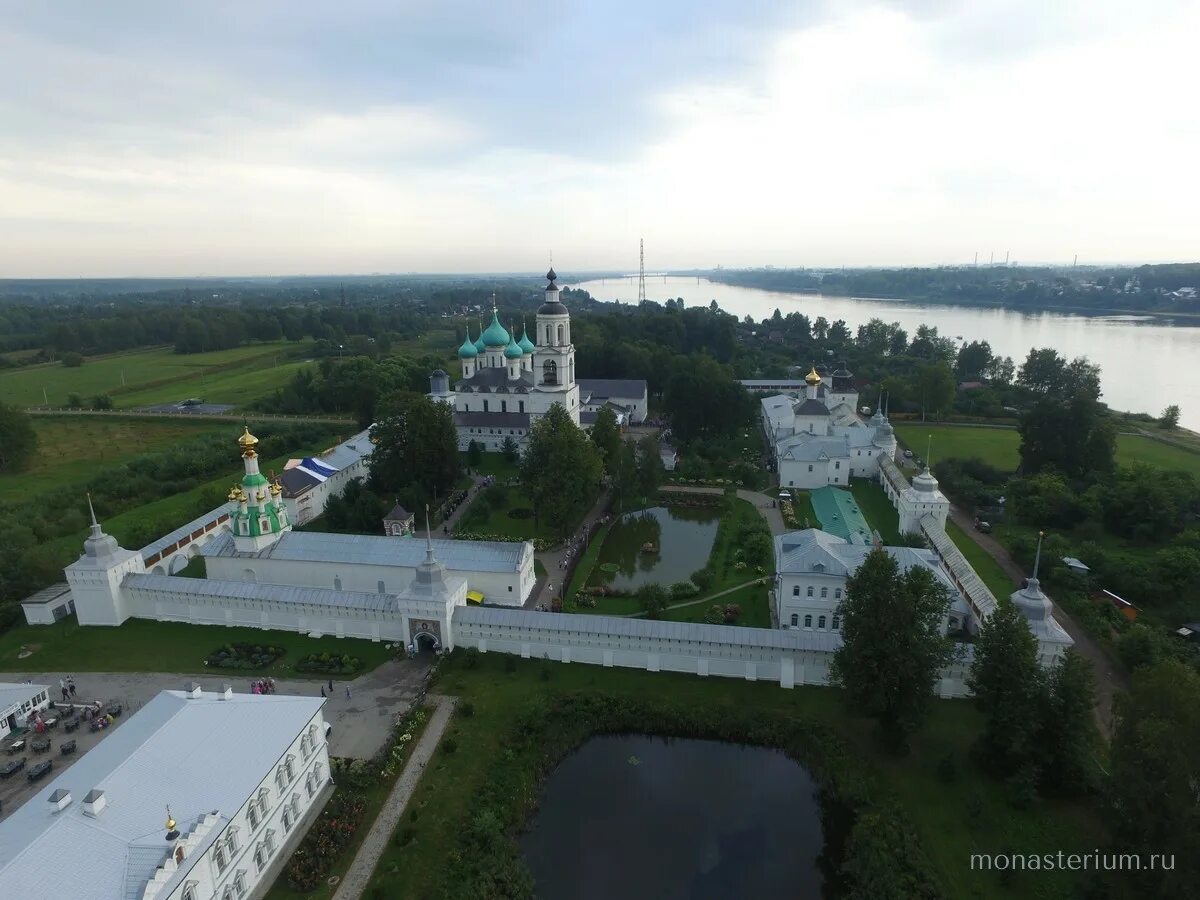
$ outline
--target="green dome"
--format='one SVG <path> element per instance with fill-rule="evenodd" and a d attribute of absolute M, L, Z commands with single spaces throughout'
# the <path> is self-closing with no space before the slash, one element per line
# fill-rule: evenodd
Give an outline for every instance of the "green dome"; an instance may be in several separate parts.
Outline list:
<path fill-rule="evenodd" d="M 510 341 L 504 352 L 504 356 L 510 360 L 518 360 L 522 358 L 524 354 L 522 349 L 514 337 L 510 337 Z"/>
<path fill-rule="evenodd" d="M 528 331 L 523 325 L 523 333 L 518 345 L 524 354 L 532 354 L 537 349 L 529 338 Z"/>
<path fill-rule="evenodd" d="M 480 336 L 474 343 L 477 353 L 483 353 L 487 348 L 483 340 L 482 327 Z"/>
<path fill-rule="evenodd" d="M 480 337 L 487 348 L 497 348 L 506 346 L 510 342 L 511 338 L 508 332 L 500 323 L 494 309 L 492 322 Z"/>
<path fill-rule="evenodd" d="M 474 342 L 469 339 L 469 328 L 463 342 L 458 351 L 458 355 L 460 359 L 469 359 L 477 357 L 479 352 Z"/>

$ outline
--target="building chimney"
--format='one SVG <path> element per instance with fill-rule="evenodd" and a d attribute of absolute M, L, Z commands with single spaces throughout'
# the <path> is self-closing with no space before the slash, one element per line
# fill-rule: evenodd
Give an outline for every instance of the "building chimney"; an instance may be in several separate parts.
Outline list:
<path fill-rule="evenodd" d="M 64 809 L 70 804 L 72 799 L 69 791 L 62 789 L 57 789 L 49 796 L 48 800 L 55 813 Z"/>
<path fill-rule="evenodd" d="M 184 691 L 187 697 L 191 699 L 202 697 L 202 690 L 200 685 L 195 682 L 190 682 L 185 685 Z"/>
<path fill-rule="evenodd" d="M 85 795 L 83 802 L 83 813 L 93 818 L 98 817 L 101 811 L 105 808 L 106 802 L 105 795 L 103 791 L 99 789 L 93 789 Z"/>
<path fill-rule="evenodd" d="M 219 695 L 219 699 L 226 700 L 231 700 L 233 696 L 232 686 L 228 684 L 223 684 Z"/>

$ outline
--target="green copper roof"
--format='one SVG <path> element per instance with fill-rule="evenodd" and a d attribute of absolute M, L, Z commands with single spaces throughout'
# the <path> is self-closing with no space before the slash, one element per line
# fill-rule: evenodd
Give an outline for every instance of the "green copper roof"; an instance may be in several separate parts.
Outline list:
<path fill-rule="evenodd" d="M 458 355 L 460 359 L 476 358 L 479 352 L 474 342 L 469 339 L 469 327 L 463 341 L 458 351 Z"/>
<path fill-rule="evenodd" d="M 512 360 L 517 360 L 523 358 L 524 352 L 515 338 L 515 332 L 510 336 L 510 340 L 504 352 L 506 358 Z"/>
<path fill-rule="evenodd" d="M 483 340 L 483 336 L 482 327 L 481 328 L 480 336 L 478 337 L 474 343 L 477 353 L 483 353 L 486 349 L 486 345 Z"/>
<path fill-rule="evenodd" d="M 524 354 L 531 354 L 537 349 L 529 337 L 527 328 L 523 325 L 523 331 L 522 336 L 518 344 Z"/>
<path fill-rule="evenodd" d="M 493 319 L 491 323 L 481 336 L 483 343 L 490 348 L 497 348 L 506 346 L 510 342 L 511 338 L 507 330 L 500 323 L 495 309 L 493 312 Z"/>

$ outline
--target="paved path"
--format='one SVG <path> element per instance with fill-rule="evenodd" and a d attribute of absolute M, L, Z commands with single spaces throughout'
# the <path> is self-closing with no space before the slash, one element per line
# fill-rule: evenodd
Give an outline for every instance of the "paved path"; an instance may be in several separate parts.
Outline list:
<path fill-rule="evenodd" d="M 564 591 L 563 581 L 567 574 L 566 566 L 573 557 L 583 554 L 587 547 L 586 536 L 590 534 L 593 526 L 605 517 L 609 499 L 609 492 L 605 490 L 582 521 L 576 532 L 562 545 L 557 548 L 536 553 L 535 558 L 541 562 L 545 569 L 546 576 L 539 579 L 524 605 L 525 609 L 533 609 L 540 605 L 549 609 L 553 598 L 562 595 Z"/>
<path fill-rule="evenodd" d="M 1074 641 L 1074 649 L 1092 663 L 1095 687 L 1095 711 L 1098 726 L 1106 738 L 1111 738 L 1113 722 L 1113 700 L 1117 691 L 1129 691 L 1130 679 L 1119 663 L 1112 658 L 1090 633 L 1076 623 L 1070 615 L 1051 599 L 1054 617 Z M 1011 557 L 1005 547 L 992 536 L 975 530 L 972 518 L 964 512 L 951 506 L 951 519 L 1001 566 L 1004 571 L 1014 582 L 1014 588 L 1023 583 L 1027 575 Z"/>
<path fill-rule="evenodd" d="M 475 474 L 472 478 L 472 484 L 467 491 L 467 495 L 463 501 L 443 523 L 441 528 L 433 528 L 433 538 L 446 538 L 453 537 L 453 532 L 456 526 L 473 502 L 478 498 L 484 478 Z M 424 528 L 424 515 L 423 510 L 420 514 L 414 513 L 414 535 L 422 540 L 426 538 L 426 532 Z"/>
<path fill-rule="evenodd" d="M 664 607 L 664 611 L 710 602 L 766 579 L 765 575 L 731 587 L 705 597 L 698 597 Z M 622 617 L 644 617 L 643 611 L 625 614 L 618 614 Z"/>
<path fill-rule="evenodd" d="M 392 660 L 351 681 L 333 678 L 333 690 L 323 709 L 324 717 L 333 727 L 330 739 L 330 755 L 357 758 L 370 758 L 385 742 L 397 717 L 405 712 L 423 687 L 431 658 L 420 654 L 415 660 Z M 254 677 L 237 671 L 200 676 L 172 673 L 90 673 L 72 672 L 77 687 L 76 702 L 81 703 L 97 699 L 120 702 L 125 706 L 126 718 L 163 690 L 181 690 L 187 682 L 197 681 L 207 693 L 219 690 L 226 682 L 238 693 L 250 693 Z M 276 681 L 277 694 L 296 696 L 318 696 L 326 681 L 290 679 Z M 19 682 L 27 679 L 57 688 L 58 680 L 68 673 L 4 674 L 3 680 Z"/>
<path fill-rule="evenodd" d="M 425 729 L 405 764 L 395 785 L 359 848 L 351 865 L 334 894 L 333 900 L 358 900 L 362 895 L 407 805 L 453 714 L 457 698 L 432 695 L 428 698 L 436 707 Z"/>

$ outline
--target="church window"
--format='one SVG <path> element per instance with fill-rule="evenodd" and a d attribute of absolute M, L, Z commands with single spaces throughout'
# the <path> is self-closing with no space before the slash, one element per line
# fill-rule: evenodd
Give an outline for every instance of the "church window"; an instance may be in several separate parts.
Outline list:
<path fill-rule="evenodd" d="M 557 325 L 557 342 L 559 345 L 563 344 L 564 333 L 564 329 L 562 324 Z"/>
<path fill-rule="evenodd" d="M 800 594 L 800 589 L 799 585 L 793 586 L 793 596 L 797 598 Z"/>
<path fill-rule="evenodd" d="M 828 598 L 828 587 L 821 587 L 821 598 Z"/>
<path fill-rule="evenodd" d="M 292 823 L 291 808 L 285 805 L 282 815 L 282 822 L 285 833 L 286 833 L 290 830 Z"/>
<path fill-rule="evenodd" d="M 254 858 L 258 871 L 261 872 L 265 868 L 267 856 L 263 846 L 260 844 L 255 851 Z"/>
<path fill-rule="evenodd" d="M 245 896 L 247 888 L 245 878 L 245 870 L 239 870 L 234 880 L 234 885 L 237 897 L 241 898 Z"/>
<path fill-rule="evenodd" d="M 232 885 L 227 885 L 221 895 L 221 900 L 233 900 L 234 896 L 234 893 Z"/>
<path fill-rule="evenodd" d="M 505 400 L 501 400 L 501 412 L 507 412 L 507 403 Z"/>
<path fill-rule="evenodd" d="M 812 464 L 809 464 L 808 466 L 808 470 L 810 473 L 812 472 L 814 468 Z"/>
<path fill-rule="evenodd" d="M 543 383 L 547 385 L 555 385 L 558 383 L 557 376 L 557 365 L 555 361 L 551 360 L 547 360 L 543 366 Z"/>
<path fill-rule="evenodd" d="M 197 882 L 189 882 L 184 888 L 182 896 L 182 900 L 197 900 L 196 886 Z"/>
<path fill-rule="evenodd" d="M 214 854 L 214 859 L 218 872 L 219 873 L 223 873 L 227 865 L 227 861 L 224 848 L 219 846 L 218 846 Z"/>
<path fill-rule="evenodd" d="M 333 579 L 334 581 L 333 586 L 335 590 L 339 591 L 342 590 L 342 581 L 339 575 Z"/>
<path fill-rule="evenodd" d="M 812 628 L 812 615 L 806 615 L 804 618 L 804 628 Z"/>
<path fill-rule="evenodd" d="M 247 819 L 250 825 L 251 829 L 257 829 L 259 822 L 259 815 L 254 801 L 253 800 L 248 804 L 247 813 Z"/>
<path fill-rule="evenodd" d="M 840 471 L 840 461 L 836 461 L 835 464 L 835 469 L 839 469 Z"/>
<path fill-rule="evenodd" d="M 551 345 L 552 341 L 552 327 L 549 323 L 546 326 L 546 343 Z"/>
<path fill-rule="evenodd" d="M 236 826 L 232 826 L 228 831 L 226 839 L 227 848 L 231 856 L 236 853 L 238 848 L 237 837 L 237 832 L 238 830 Z"/>
<path fill-rule="evenodd" d="M 792 614 L 791 617 L 790 623 L 792 627 L 798 626 L 799 622 L 799 618 L 798 614 Z"/>
<path fill-rule="evenodd" d="M 823 630 L 826 626 L 826 616 L 820 616 L 818 620 L 818 628 Z"/>
<path fill-rule="evenodd" d="M 808 586 L 806 596 L 810 598 L 814 596 L 814 590 L 813 586 Z"/>
<path fill-rule="evenodd" d="M 518 400 L 519 410 L 520 414 L 525 412 L 525 405 L 523 400 L 519 401 Z"/>
<path fill-rule="evenodd" d="M 489 401 L 485 399 L 485 400 L 482 401 L 483 407 L 483 411 L 488 413 L 489 409 Z"/>

